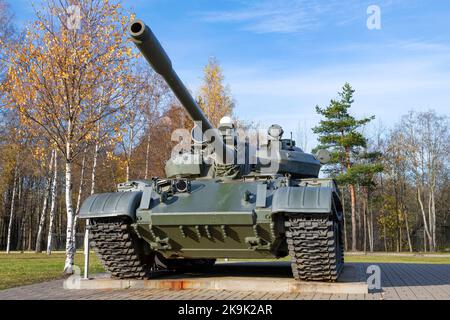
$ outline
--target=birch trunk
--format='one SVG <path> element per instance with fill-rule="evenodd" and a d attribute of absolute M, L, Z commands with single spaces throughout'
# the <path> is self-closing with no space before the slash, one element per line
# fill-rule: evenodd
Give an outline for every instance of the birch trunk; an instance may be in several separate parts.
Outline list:
<path fill-rule="evenodd" d="M 90 193 L 91 195 L 95 193 L 95 188 L 96 172 L 97 162 L 99 150 L 99 146 L 98 142 L 96 142 L 94 151 L 93 160 L 92 170 L 91 179 L 91 189 Z"/>
<path fill-rule="evenodd" d="M 426 215 L 424 208 L 420 190 L 421 190 L 420 186 L 417 186 L 417 196 L 420 206 L 423 220 L 424 228 L 424 233 L 427 237 L 429 244 L 429 248 L 432 252 L 433 248 L 432 243 L 432 239 L 431 234 L 430 234 L 428 225 Z"/>
<path fill-rule="evenodd" d="M 146 180 L 148 179 L 149 163 L 150 145 L 150 135 L 149 133 L 147 140 L 146 150 L 145 165 L 145 172 L 144 179 Z"/>
<path fill-rule="evenodd" d="M 129 181 L 130 171 L 130 161 L 131 160 L 127 159 L 126 164 L 126 181 Z"/>
<path fill-rule="evenodd" d="M 53 227 L 55 220 L 56 195 L 57 185 L 57 154 L 56 150 L 53 150 L 54 163 L 53 172 L 53 176 L 51 186 L 51 190 L 50 194 L 51 196 L 51 200 L 49 218 L 49 224 L 47 242 L 47 248 L 46 252 L 49 256 L 51 253 L 53 235 L 53 231 L 54 227 Z"/>
<path fill-rule="evenodd" d="M 429 229 L 430 237 L 431 235 L 430 251 L 434 251 L 433 230 L 433 220 L 431 206 L 431 195 L 432 191 L 430 189 L 428 192 L 428 213 Z M 430 186 L 429 188 L 431 188 Z"/>
<path fill-rule="evenodd" d="M 127 158 L 126 173 L 126 180 L 129 181 L 130 177 L 130 169 L 132 158 L 133 145 L 134 135 L 134 131 L 132 127 L 130 130 L 130 139 L 127 152 L 128 154 Z"/>
<path fill-rule="evenodd" d="M 431 219 L 432 219 L 430 223 L 431 225 L 432 233 L 432 237 L 433 251 L 436 251 L 437 246 L 436 239 L 436 211 L 434 195 L 434 187 L 433 185 L 430 189 L 430 195 Z"/>
<path fill-rule="evenodd" d="M 33 194 L 32 193 L 29 209 L 30 214 L 29 219 L 29 226 L 27 230 L 28 230 L 28 238 L 27 251 L 31 251 L 32 243 L 32 230 L 34 229 L 33 226 L 33 220 L 35 210 L 34 209 L 36 208 L 33 208 L 33 203 L 35 203 L 35 195 Z"/>
<path fill-rule="evenodd" d="M 73 212 L 72 195 L 72 166 L 71 143 L 69 138 L 66 143 L 66 152 L 65 175 L 65 191 L 66 213 L 66 218 L 67 222 L 66 229 L 66 256 L 64 268 L 64 274 L 73 274 L 74 256 L 73 231 L 73 220 L 74 216 Z M 70 128 L 68 131 L 71 132 Z"/>
<path fill-rule="evenodd" d="M 428 180 L 428 196 L 429 202 L 428 200 L 429 220 L 429 226 L 432 239 L 432 251 L 436 251 L 436 235 L 435 210 L 434 191 L 436 183 L 435 174 L 436 167 L 435 166 L 435 151 L 433 147 L 434 143 L 431 143 L 429 147 L 430 147 L 427 154 L 428 156 Z M 428 132 L 430 132 L 430 127 L 428 127 Z"/>
<path fill-rule="evenodd" d="M 17 250 L 21 247 L 21 252 L 23 252 L 24 243 L 23 245 L 24 237 L 24 226 L 25 218 L 22 214 L 22 218 L 18 232 L 18 237 L 16 246 Z M 23 182 L 21 178 L 19 178 L 18 183 L 17 207 L 16 210 L 19 214 L 21 212 L 22 202 L 21 203 L 22 195 L 22 182 Z"/>
<path fill-rule="evenodd" d="M 38 230 L 36 241 L 36 245 L 35 250 L 36 254 L 41 252 L 41 246 L 43 229 L 45 224 L 47 207 L 48 205 L 48 199 L 50 194 L 51 184 L 51 176 L 53 164 L 54 158 L 54 153 L 52 150 L 52 153 L 49 165 L 50 171 L 49 170 L 50 176 L 50 177 L 47 178 L 46 183 L 44 194 L 43 206 L 41 214 L 39 221 Z"/>
<path fill-rule="evenodd" d="M 10 253 L 11 243 L 11 237 L 12 227 L 14 216 L 14 204 L 18 175 L 18 171 L 17 164 L 14 170 L 13 187 L 11 202 L 10 215 L 10 217 L 8 227 L 7 240 L 7 244 L 6 253 L 8 254 Z"/>
<path fill-rule="evenodd" d="M 406 228 L 407 237 L 409 249 L 410 252 L 413 252 L 412 242 L 411 240 L 409 226 L 408 215 L 406 211 L 407 210 L 403 210 L 404 212 L 404 216 Z"/>

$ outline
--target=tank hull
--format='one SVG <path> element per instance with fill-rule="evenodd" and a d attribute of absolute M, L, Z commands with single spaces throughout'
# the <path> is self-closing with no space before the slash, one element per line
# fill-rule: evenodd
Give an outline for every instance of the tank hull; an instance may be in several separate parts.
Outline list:
<path fill-rule="evenodd" d="M 287 242 L 285 221 L 287 216 L 331 214 L 333 199 L 338 199 L 338 193 L 334 180 L 324 179 L 300 179 L 287 183 L 285 178 L 281 177 L 277 179 L 244 181 L 212 179 L 199 179 L 191 181 L 189 192 L 176 193 L 168 197 L 163 197 L 161 192 L 156 189 L 154 182 L 136 181 L 134 189 L 123 192 L 92 196 L 84 203 L 80 213 L 81 218 L 104 218 L 116 216 L 128 216 L 131 220 L 137 235 L 147 243 L 152 251 L 159 253 L 167 259 L 235 258 L 240 259 L 264 259 L 286 257 L 289 253 Z"/>

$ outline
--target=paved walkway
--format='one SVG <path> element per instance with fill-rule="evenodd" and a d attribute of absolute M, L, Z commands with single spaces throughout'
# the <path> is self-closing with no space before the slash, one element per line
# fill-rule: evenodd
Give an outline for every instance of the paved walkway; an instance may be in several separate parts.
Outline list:
<path fill-rule="evenodd" d="M 181 299 L 194 300 L 202 300 L 206 299 L 215 300 L 327 300 L 351 300 L 355 299 L 362 300 L 406 300 L 417 299 L 450 300 L 450 265 L 421 264 L 380 263 L 381 272 L 382 292 L 366 294 L 330 294 L 308 293 L 304 294 L 253 292 L 239 292 L 208 290 L 181 290 L 159 289 L 132 289 L 110 290 L 64 290 L 63 285 L 63 280 L 58 280 L 0 291 L 0 300 L 9 299 L 50 299 L 63 300 L 67 299 L 74 300 L 106 300 L 117 299 L 124 300 L 128 299 L 135 300 L 149 299 L 160 300 L 177 300 Z M 268 275 L 272 276 L 275 269 L 280 277 L 290 276 L 289 266 L 274 263 L 273 268 L 263 263 L 256 271 L 253 263 L 252 270 L 244 267 L 245 263 L 235 264 L 233 277 L 241 273 L 245 276 L 263 277 Z M 364 270 L 371 264 L 366 263 L 356 264 Z M 233 264 L 226 268 L 233 271 Z M 223 276 L 229 276 L 229 272 Z M 280 268 L 284 271 L 279 273 Z M 248 272 L 243 272 L 244 268 Z"/>

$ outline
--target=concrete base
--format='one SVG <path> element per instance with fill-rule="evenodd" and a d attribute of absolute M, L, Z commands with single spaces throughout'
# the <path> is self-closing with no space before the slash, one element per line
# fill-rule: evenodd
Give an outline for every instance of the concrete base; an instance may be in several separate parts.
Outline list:
<path fill-rule="evenodd" d="M 176 290 L 191 289 L 198 289 L 263 292 L 306 293 L 349 294 L 368 294 L 368 287 L 359 268 L 351 264 L 346 264 L 338 282 L 333 283 L 323 282 L 305 282 L 292 279 L 292 275 L 286 277 L 290 272 L 289 263 L 280 262 L 260 263 L 247 263 L 228 263 L 218 264 L 211 273 L 198 275 L 192 274 L 160 274 L 158 278 L 143 280 L 126 280 L 112 279 L 106 275 L 98 275 L 88 280 L 78 278 L 65 282 L 65 288 L 70 289 L 126 289 L 130 288 L 153 289 L 172 289 Z M 280 275 L 275 278 L 274 273 Z"/>

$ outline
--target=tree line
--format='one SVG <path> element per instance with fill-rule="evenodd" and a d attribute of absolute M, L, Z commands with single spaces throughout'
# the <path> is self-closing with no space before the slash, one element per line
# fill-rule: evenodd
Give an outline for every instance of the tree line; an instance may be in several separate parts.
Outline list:
<path fill-rule="evenodd" d="M 349 111 L 354 101 L 355 90 L 347 82 L 336 99 L 331 100 L 330 104 L 324 108 L 317 106 L 316 110 L 323 118 L 313 130 L 318 136 L 319 144 L 316 149 L 325 148 L 331 151 L 331 161 L 324 170 L 327 175 L 336 179 L 340 186 L 345 215 L 345 245 L 347 249 L 369 251 L 381 250 L 388 251 L 434 251 L 450 248 L 450 204 L 449 164 L 450 144 L 449 119 L 447 115 L 440 115 L 433 111 L 417 112 L 411 111 L 389 130 L 380 123 L 377 127 L 373 127 L 370 134 L 367 126 L 375 119 L 374 115 L 357 120 Z"/>
<path fill-rule="evenodd" d="M 122 8 L 120 1 L 90 0 L 77 1 L 81 15 L 80 29 L 73 29 L 67 19 L 72 1 L 48 0 L 42 2 L 43 6 L 36 10 L 34 20 L 23 30 L 15 30 L 11 13 L 5 0 L 0 1 L 0 249 L 5 250 L 30 250 L 51 252 L 56 242 L 64 243 L 66 254 L 65 273 L 72 273 L 78 233 L 84 231 L 84 222 L 77 220 L 81 202 L 92 193 L 113 191 L 118 183 L 132 179 L 149 179 L 154 176 L 164 177 L 164 165 L 172 150 L 171 133 L 178 128 L 192 128 L 192 123 L 162 79 L 148 67 L 126 38 L 126 26 L 135 17 Z M 364 129 L 374 118 L 355 119 L 351 114 L 354 90 L 346 83 L 338 99 L 332 100 L 328 107 L 315 109 L 324 119 L 313 129 L 319 138 L 319 147 L 332 151 L 332 162 L 323 172 L 339 181 L 346 214 L 346 245 L 353 250 L 437 250 L 447 245 L 449 230 L 449 160 L 448 117 L 431 112 L 408 114 L 392 129 L 379 128 L 376 135 L 368 136 Z M 222 116 L 232 114 L 235 103 L 228 88 L 224 83 L 224 75 L 217 60 L 211 57 L 204 69 L 203 83 L 196 93 L 198 103 L 216 126 Z"/>
<path fill-rule="evenodd" d="M 34 250 L 40 252 L 44 244 L 50 254 L 54 235 L 64 234 L 66 254 L 65 273 L 72 273 L 74 255 L 76 248 L 76 232 L 84 227 L 78 219 L 80 204 L 89 194 L 114 190 L 120 181 L 164 175 L 164 164 L 172 149 L 171 134 L 173 130 L 190 126 L 187 116 L 161 78 L 149 68 L 126 40 L 126 27 L 134 17 L 123 9 L 119 1 L 89 0 L 77 1 L 82 16 L 79 29 L 73 29 L 69 20 L 71 1 L 46 0 L 35 13 L 35 18 L 25 30 L 14 32 L 11 14 L 5 1 L 0 0 L 1 32 L 1 142 L 0 174 L 1 178 L 0 246 L 8 250 Z M 222 84 L 223 76 L 217 61 L 211 59 L 205 68 L 205 84 L 199 89 L 198 98 L 201 106 L 214 121 L 232 110 L 233 104 L 226 87 Z"/>

